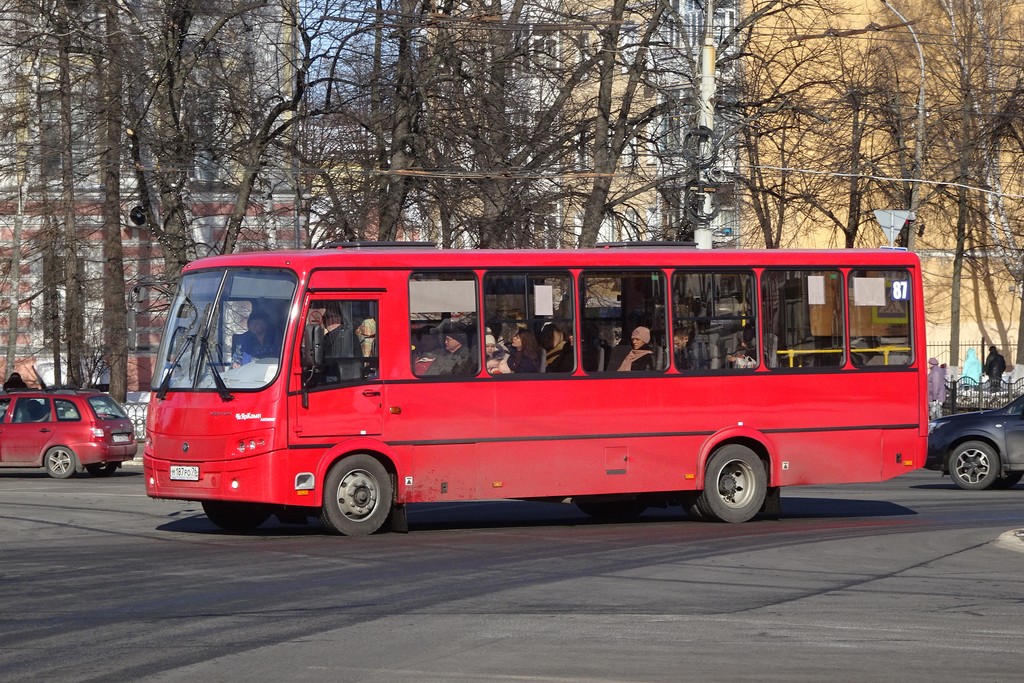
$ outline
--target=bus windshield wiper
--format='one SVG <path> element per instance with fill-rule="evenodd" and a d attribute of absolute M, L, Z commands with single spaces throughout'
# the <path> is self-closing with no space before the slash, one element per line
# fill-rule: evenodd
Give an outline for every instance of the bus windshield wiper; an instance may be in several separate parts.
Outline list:
<path fill-rule="evenodd" d="M 169 366 L 165 369 L 165 373 L 162 379 L 156 395 L 157 399 L 164 399 L 168 391 L 171 379 L 174 369 L 180 367 L 179 361 L 184 354 L 194 343 L 196 334 L 188 335 L 178 352 L 172 360 Z"/>
<path fill-rule="evenodd" d="M 219 395 L 224 402 L 228 402 L 234 399 L 222 377 L 219 370 L 209 352 L 209 326 L 206 326 L 207 330 L 200 339 L 200 344 L 198 350 L 198 360 L 197 367 L 201 367 L 205 363 L 210 370 L 214 383 Z"/>

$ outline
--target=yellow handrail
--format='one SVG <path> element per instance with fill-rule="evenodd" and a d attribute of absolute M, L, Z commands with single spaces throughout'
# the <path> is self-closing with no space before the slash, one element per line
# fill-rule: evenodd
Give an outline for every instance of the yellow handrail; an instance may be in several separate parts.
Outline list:
<path fill-rule="evenodd" d="M 844 349 L 779 349 L 777 354 L 788 358 L 788 366 L 792 368 L 794 365 L 796 356 L 804 355 L 844 353 Z M 911 352 L 910 346 L 898 346 L 888 345 L 879 347 L 867 348 L 855 348 L 851 349 L 851 353 L 882 353 L 884 365 L 888 365 L 889 361 L 889 354 L 896 352 Z"/>

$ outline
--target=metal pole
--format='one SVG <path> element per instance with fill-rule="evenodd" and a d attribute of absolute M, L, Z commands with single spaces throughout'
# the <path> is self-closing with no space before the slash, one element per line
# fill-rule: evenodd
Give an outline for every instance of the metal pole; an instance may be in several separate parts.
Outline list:
<path fill-rule="evenodd" d="M 706 0 L 705 32 L 701 54 L 701 77 L 699 95 L 699 125 L 712 132 L 714 128 L 714 109 L 712 101 L 715 93 L 716 85 L 715 79 L 716 61 L 716 54 L 713 31 L 714 25 L 714 0 Z M 695 241 L 699 249 L 712 249 L 712 232 L 709 224 L 711 219 L 700 221 L 694 233 Z M 707 204 L 713 200 L 705 193 L 705 214 L 710 215 L 712 208 Z"/>

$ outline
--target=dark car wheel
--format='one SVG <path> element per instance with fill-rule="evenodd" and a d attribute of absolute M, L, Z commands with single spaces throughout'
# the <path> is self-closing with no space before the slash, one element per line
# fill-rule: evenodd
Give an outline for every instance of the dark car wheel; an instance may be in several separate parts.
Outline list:
<path fill-rule="evenodd" d="M 44 464 L 49 475 L 50 476 L 57 479 L 67 479 L 74 475 L 78 465 L 78 461 L 74 451 L 67 447 L 63 446 L 57 446 L 49 449 L 44 456 Z"/>
<path fill-rule="evenodd" d="M 968 441 L 957 446 L 950 456 L 948 469 L 950 476 L 956 485 L 962 489 L 969 490 L 983 490 L 992 487 L 998 480 L 1001 468 L 998 454 L 989 444 L 979 441 Z"/>

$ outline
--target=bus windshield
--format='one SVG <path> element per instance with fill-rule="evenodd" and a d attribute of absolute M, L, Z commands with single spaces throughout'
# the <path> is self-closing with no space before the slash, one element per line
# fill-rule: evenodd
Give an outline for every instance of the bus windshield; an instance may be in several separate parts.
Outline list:
<path fill-rule="evenodd" d="M 185 389 L 219 391 L 223 396 L 230 390 L 263 388 L 279 374 L 287 315 L 296 289 L 296 279 L 293 273 L 279 270 L 224 269 L 189 273 L 183 276 L 169 314 L 158 357 L 163 369 L 154 376 L 154 388 L 161 391 Z"/>

